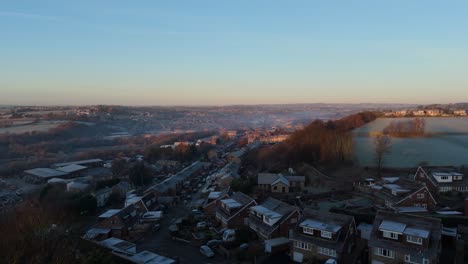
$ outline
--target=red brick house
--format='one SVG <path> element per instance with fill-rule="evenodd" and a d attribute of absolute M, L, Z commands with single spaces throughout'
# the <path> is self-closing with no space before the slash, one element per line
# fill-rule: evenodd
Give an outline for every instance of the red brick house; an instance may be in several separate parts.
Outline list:
<path fill-rule="evenodd" d="M 296 225 L 300 216 L 300 213 L 298 208 L 285 203 L 276 199 L 270 197 L 260 205 L 251 207 L 248 222 L 251 229 L 257 233 L 259 239 L 264 240 L 282 237 L 288 237 L 289 231 L 291 229 Z"/>
<path fill-rule="evenodd" d="M 294 262 L 311 262 L 319 260 L 323 263 L 329 259 L 334 259 L 341 263 L 354 263 L 358 256 L 356 248 L 356 227 L 354 218 L 351 216 L 309 209 L 305 209 L 302 214 L 301 218 L 290 234 L 289 238 L 291 242 L 291 257 Z"/>
<path fill-rule="evenodd" d="M 133 204 L 122 209 L 111 209 L 102 214 L 98 218 L 99 222 L 95 227 L 103 228 L 107 228 L 111 229 L 111 237 L 126 238 L 131 236 L 130 231 L 134 225 L 138 224 L 139 215 L 137 209 Z"/>
<path fill-rule="evenodd" d="M 249 216 L 249 209 L 253 206 L 257 205 L 256 201 L 252 198 L 240 192 L 236 192 L 229 198 L 220 200 L 220 206 L 217 207 L 216 214 L 216 219 L 221 223 L 224 228 L 229 228 L 233 229 L 242 227 L 247 225 L 247 221 Z"/>
<path fill-rule="evenodd" d="M 410 263 L 433 264 L 439 263 L 439 259 L 441 251 L 442 223 L 440 219 L 380 211 L 377 215 L 375 219 L 368 243 L 369 251 L 369 263 Z"/>
<path fill-rule="evenodd" d="M 392 205 L 395 207 L 401 207 L 405 208 L 410 207 L 420 207 L 425 208 L 430 211 L 432 211 L 436 209 L 437 202 L 436 201 L 429 190 L 427 186 L 423 186 L 423 187 L 408 195 L 399 201 L 396 202 Z"/>

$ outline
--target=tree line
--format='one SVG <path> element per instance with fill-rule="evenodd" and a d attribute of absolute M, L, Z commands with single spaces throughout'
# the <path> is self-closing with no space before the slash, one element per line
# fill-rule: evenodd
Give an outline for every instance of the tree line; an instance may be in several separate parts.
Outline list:
<path fill-rule="evenodd" d="M 295 132 L 285 141 L 271 147 L 263 148 L 256 152 L 254 157 L 255 161 L 252 163 L 257 163 L 261 170 L 279 171 L 286 168 L 299 163 L 319 164 L 336 164 L 350 162 L 352 161 L 353 143 L 352 130 L 375 120 L 377 117 L 376 113 L 370 112 L 362 112 L 337 120 L 332 120 L 328 121 L 316 120 L 301 130 Z"/>
<path fill-rule="evenodd" d="M 383 129 L 383 134 L 394 137 L 402 137 L 421 136 L 425 135 L 425 130 L 426 124 L 425 119 L 421 118 L 415 118 L 413 119 L 407 120 L 393 121 Z"/>

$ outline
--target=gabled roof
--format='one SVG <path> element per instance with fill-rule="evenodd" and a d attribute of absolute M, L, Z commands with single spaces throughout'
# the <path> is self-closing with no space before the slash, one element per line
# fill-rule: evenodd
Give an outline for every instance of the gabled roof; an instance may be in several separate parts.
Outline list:
<path fill-rule="evenodd" d="M 279 174 L 269 173 L 259 173 L 257 179 L 257 183 L 260 184 L 266 184 L 270 185 L 274 182 L 279 178 Z"/>
<path fill-rule="evenodd" d="M 423 187 L 417 190 L 416 191 L 409 194 L 405 197 L 399 201 L 394 204 L 397 205 L 415 195 L 423 190 L 427 190 L 427 192 L 431 198 L 433 200 L 434 204 L 438 204 L 437 203 L 429 189 L 428 190 L 427 186 L 423 186 Z"/>
<path fill-rule="evenodd" d="M 281 175 L 282 176 L 279 176 L 277 180 L 276 180 L 272 183 L 271 184 L 271 185 L 275 185 L 279 183 L 281 183 L 287 186 L 289 186 L 289 182 L 285 177 Z"/>

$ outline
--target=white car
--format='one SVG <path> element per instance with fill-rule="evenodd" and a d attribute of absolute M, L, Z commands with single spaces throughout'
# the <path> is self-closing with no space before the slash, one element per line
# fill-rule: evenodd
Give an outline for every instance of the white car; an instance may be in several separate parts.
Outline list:
<path fill-rule="evenodd" d="M 214 252 L 211 249 L 211 248 L 205 245 L 204 245 L 200 247 L 200 253 L 204 255 L 205 256 L 210 258 L 214 256 Z"/>
<path fill-rule="evenodd" d="M 198 222 L 196 227 L 197 227 L 198 230 L 201 230 L 206 229 L 207 225 L 207 223 L 205 222 Z"/>

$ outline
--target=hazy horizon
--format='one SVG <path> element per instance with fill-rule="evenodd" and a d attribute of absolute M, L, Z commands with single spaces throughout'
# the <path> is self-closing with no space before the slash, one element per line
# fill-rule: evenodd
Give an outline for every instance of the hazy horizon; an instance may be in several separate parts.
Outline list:
<path fill-rule="evenodd" d="M 329 1 L 300 1 L 294 2 L 242 1 L 230 2 L 208 1 L 163 2 L 141 1 L 137 4 L 124 1 L 90 1 L 68 2 L 53 0 L 49 1 L 11 1 L 0 3 L 0 28 L 3 38 L 0 44 L 1 67 L 3 75 L 0 79 L 1 105 L 70 105 L 193 106 L 273 104 L 303 104 L 309 102 L 340 103 L 422 104 L 468 102 L 468 75 L 465 68 L 468 57 L 468 36 L 466 30 L 468 23 L 468 3 L 461 1 L 444 2 L 432 1 L 399 1 L 385 2 L 367 1 L 336 3 Z"/>

